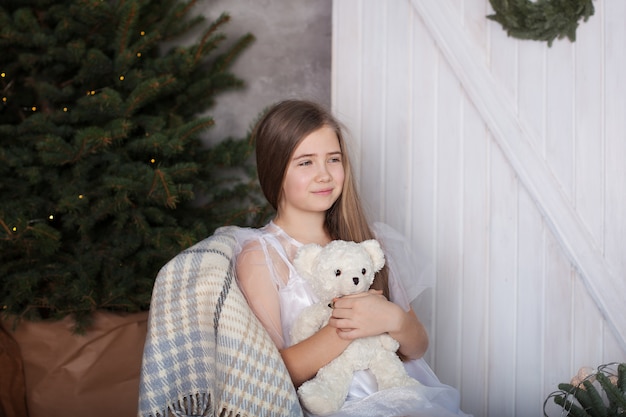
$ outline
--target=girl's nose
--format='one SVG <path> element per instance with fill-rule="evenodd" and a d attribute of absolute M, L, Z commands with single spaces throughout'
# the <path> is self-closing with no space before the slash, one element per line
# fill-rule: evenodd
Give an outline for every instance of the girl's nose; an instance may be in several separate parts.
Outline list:
<path fill-rule="evenodd" d="M 329 181 L 332 177 L 329 171 L 325 165 L 322 165 L 318 171 L 317 178 L 318 181 L 323 182 Z"/>

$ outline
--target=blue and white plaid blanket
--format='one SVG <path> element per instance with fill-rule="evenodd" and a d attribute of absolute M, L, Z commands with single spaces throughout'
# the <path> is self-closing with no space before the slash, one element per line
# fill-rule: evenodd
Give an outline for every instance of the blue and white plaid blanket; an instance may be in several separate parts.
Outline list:
<path fill-rule="evenodd" d="M 231 226 L 218 229 L 214 235 L 183 251 L 162 268 L 157 277 L 153 292 L 141 373 L 138 417 L 197 416 L 303 416 L 294 388 L 276 347 L 251 311 L 235 280 L 232 259 L 238 246 L 236 234 L 239 229 Z"/>

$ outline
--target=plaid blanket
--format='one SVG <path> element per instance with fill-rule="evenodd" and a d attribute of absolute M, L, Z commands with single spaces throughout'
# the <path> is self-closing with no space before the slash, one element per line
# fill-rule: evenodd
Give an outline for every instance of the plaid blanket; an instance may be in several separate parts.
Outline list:
<path fill-rule="evenodd" d="M 287 371 L 275 346 L 248 306 L 235 281 L 232 259 L 238 249 L 237 234 L 241 229 L 231 226 L 218 229 L 214 235 L 181 252 L 160 270 L 154 285 L 141 373 L 138 417 L 192 416 L 303 416 L 296 394 Z"/>

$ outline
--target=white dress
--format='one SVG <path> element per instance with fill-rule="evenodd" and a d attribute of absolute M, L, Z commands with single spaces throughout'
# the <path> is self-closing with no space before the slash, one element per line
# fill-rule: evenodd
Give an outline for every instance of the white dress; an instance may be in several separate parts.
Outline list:
<path fill-rule="evenodd" d="M 241 287 L 255 313 L 280 349 L 292 345 L 289 336 L 291 327 L 302 310 L 317 301 L 302 278 L 296 272 L 292 262 L 297 250 L 302 244 L 293 239 L 271 221 L 266 227 L 258 229 L 241 229 L 238 239 L 244 249 L 238 255 L 237 262 L 255 262 L 253 274 L 246 274 L 255 281 L 240 282 Z M 459 409 L 459 392 L 452 387 L 442 384 L 423 358 L 403 363 L 409 375 L 420 381 L 421 385 L 378 391 L 375 379 L 368 371 L 359 371 L 355 373 L 345 404 L 333 417 L 404 416 L 437 417 L 468 416 Z M 389 272 L 390 299 L 408 311 L 411 302 L 425 289 L 432 286 L 432 278 L 423 265 L 416 265 L 415 254 L 410 252 L 403 237 L 384 224 L 378 223 L 374 225 L 375 234 L 384 250 Z M 265 305 L 280 305 L 280 310 L 268 311 Z M 314 416 L 305 410 L 305 416 Z M 400 282 L 400 278 L 404 278 L 406 282 Z"/>

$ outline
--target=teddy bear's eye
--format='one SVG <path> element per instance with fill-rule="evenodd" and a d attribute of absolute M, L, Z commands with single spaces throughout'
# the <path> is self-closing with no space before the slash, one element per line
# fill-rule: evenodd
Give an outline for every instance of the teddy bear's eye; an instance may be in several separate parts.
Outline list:
<path fill-rule="evenodd" d="M 365 268 L 363 268 L 361 272 L 362 272 L 363 275 L 366 275 L 366 271 L 367 272 Z"/>
<path fill-rule="evenodd" d="M 341 274 L 341 270 L 337 269 L 336 271 L 335 269 L 335 276 L 340 276 Z"/>

